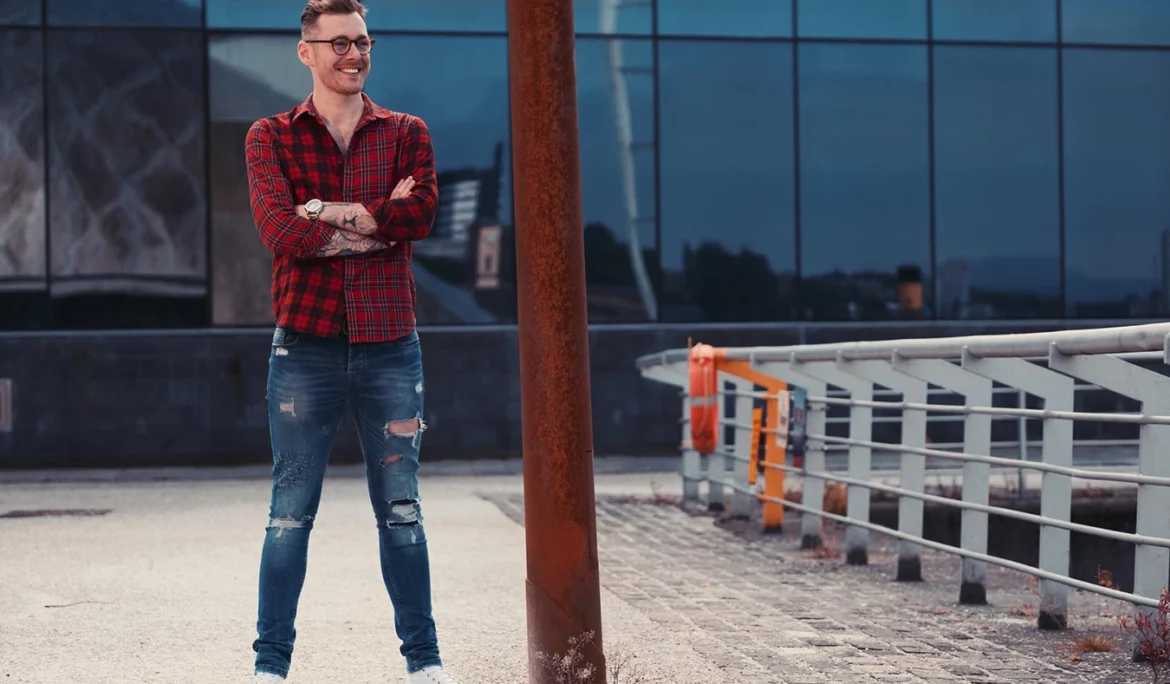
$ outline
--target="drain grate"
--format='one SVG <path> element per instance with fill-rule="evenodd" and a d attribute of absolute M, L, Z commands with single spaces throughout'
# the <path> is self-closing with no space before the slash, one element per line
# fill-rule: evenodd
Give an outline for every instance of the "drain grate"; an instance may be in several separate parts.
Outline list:
<path fill-rule="evenodd" d="M 32 509 L 30 510 L 11 510 L 6 512 L 0 513 L 0 518 L 26 518 L 49 517 L 84 516 L 102 516 L 112 512 L 112 509 Z"/>
<path fill-rule="evenodd" d="M 12 379 L 0 379 L 0 432 L 11 432 L 13 429 L 12 404 Z"/>

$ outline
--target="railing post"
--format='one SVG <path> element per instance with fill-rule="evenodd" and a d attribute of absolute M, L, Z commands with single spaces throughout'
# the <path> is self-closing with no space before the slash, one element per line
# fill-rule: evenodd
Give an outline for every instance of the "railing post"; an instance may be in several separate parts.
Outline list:
<path fill-rule="evenodd" d="M 970 373 L 954 363 L 940 359 L 906 359 L 895 351 L 892 358 L 894 368 L 898 371 L 964 396 L 967 405 L 990 407 L 992 398 L 992 383 L 989 379 Z M 987 554 L 988 524 L 988 513 L 964 508 L 961 515 L 961 549 L 982 554 Z M 965 558 L 962 562 L 962 577 L 959 600 L 961 604 L 986 604 L 986 562 Z M 962 501 L 985 505 L 989 503 L 990 465 L 968 461 L 963 464 Z M 964 422 L 964 452 L 990 456 L 991 415 L 967 413 Z"/>
<path fill-rule="evenodd" d="M 825 483 L 823 479 L 807 475 L 808 472 L 825 472 L 825 443 L 819 439 L 807 438 L 802 481 L 802 505 L 809 510 L 801 514 L 801 549 L 816 549 L 822 547 L 822 518 L 814 512 L 823 511 L 824 489 Z M 825 435 L 827 412 L 825 406 L 813 399 L 827 396 L 827 384 L 822 380 L 795 370 L 791 362 L 768 362 L 755 364 L 761 372 L 804 388 L 809 398 L 806 428 L 808 435 Z"/>
<path fill-rule="evenodd" d="M 735 425 L 733 446 L 734 460 L 732 468 L 734 481 L 737 487 L 731 495 L 730 514 L 736 517 L 751 517 L 759 502 L 758 498 L 749 492 L 748 469 L 752 446 L 750 442 L 753 401 L 751 394 L 754 388 L 754 383 L 738 378 L 733 378 L 728 381 L 734 388 L 735 394 L 733 420 Z"/>
<path fill-rule="evenodd" d="M 1109 355 L 1084 356 L 1063 354 L 1055 345 L 1051 345 L 1048 367 L 1098 385 L 1107 390 L 1140 401 L 1142 413 L 1148 415 L 1170 415 L 1170 378 Z M 1170 548 L 1135 543 L 1134 594 L 1157 601 L 1170 573 Z M 1140 483 L 1137 487 L 1136 534 L 1170 539 L 1170 488 Z M 1170 449 L 1170 425 L 1142 424 L 1139 432 L 1138 469 L 1140 475 L 1170 478 L 1170 459 L 1166 455 Z M 1156 609 L 1140 606 L 1142 612 L 1151 613 Z M 1170 337 L 1165 351 L 1170 357 Z"/>
<path fill-rule="evenodd" d="M 725 451 L 727 447 L 725 418 L 726 410 L 726 385 L 722 373 L 716 372 L 718 390 L 716 397 L 716 409 L 718 417 L 717 448 L 714 453 L 706 455 L 704 459 L 705 470 L 704 477 L 707 484 L 707 511 L 723 511 L 726 507 L 726 492 L 724 484 L 727 473 Z"/>
<path fill-rule="evenodd" d="M 701 455 L 693 448 L 691 440 L 690 409 L 690 397 L 684 388 L 682 397 L 681 444 L 682 457 L 681 462 L 681 475 L 684 501 L 695 502 L 700 500 L 699 486 L 703 476 L 702 472 Z"/>
<path fill-rule="evenodd" d="M 906 403 L 927 404 L 927 383 L 894 370 L 889 361 L 875 360 L 849 360 L 839 356 L 838 365 L 845 372 L 900 393 Z M 921 544 L 899 539 L 898 546 L 898 561 L 896 581 L 922 581 Z M 898 502 L 898 518 L 899 532 L 921 538 L 923 534 L 924 501 L 913 497 L 900 496 Z M 925 455 L 903 452 L 901 456 L 901 485 L 903 489 L 918 493 L 925 492 Z M 901 444 L 905 446 L 920 448 L 925 447 L 927 411 L 920 409 L 904 409 L 903 415 Z"/>
<path fill-rule="evenodd" d="M 962 358 L 962 367 L 971 372 L 1020 390 L 1022 408 L 1024 392 L 1040 397 L 1046 411 L 1073 411 L 1074 383 L 1072 378 L 1019 358 L 978 358 L 965 351 Z M 1066 419 L 1044 418 L 1041 460 L 1045 465 L 1072 467 L 1073 423 Z M 1040 530 L 1039 569 L 1059 575 L 1069 576 L 1070 534 L 1068 530 L 1043 524 Z M 1071 522 L 1071 478 L 1067 475 L 1044 471 L 1042 477 L 1040 515 L 1062 522 Z M 1067 626 L 1068 588 L 1062 583 L 1040 579 L 1041 603 L 1038 613 L 1038 628 L 1045 630 L 1064 630 Z"/>
<path fill-rule="evenodd" d="M 1028 417 L 1022 415 L 1018 418 L 1017 425 L 1018 438 L 1019 440 L 1018 450 L 1021 466 L 1017 472 L 1017 486 L 1018 496 L 1023 496 L 1027 488 L 1026 483 L 1025 469 L 1022 465 L 1027 462 L 1028 443 L 1027 434 Z M 1027 403 L 1026 401 L 1027 393 L 1022 390 L 1017 393 L 1019 409 L 1027 408 Z"/>
<path fill-rule="evenodd" d="M 853 400 L 872 401 L 873 396 L 872 383 L 849 374 L 839 369 L 834 361 L 801 362 L 794 357 L 793 367 L 803 373 L 844 389 Z M 863 527 L 850 525 L 846 532 L 846 563 L 850 565 L 868 565 L 868 530 Z M 871 490 L 867 487 L 850 484 L 847 489 L 847 518 L 868 523 L 870 518 Z M 871 477 L 871 447 L 862 445 L 849 444 L 848 473 L 849 477 L 858 481 L 868 482 Z M 850 412 L 849 439 L 868 441 L 872 440 L 872 408 L 865 406 L 852 406 Z"/>

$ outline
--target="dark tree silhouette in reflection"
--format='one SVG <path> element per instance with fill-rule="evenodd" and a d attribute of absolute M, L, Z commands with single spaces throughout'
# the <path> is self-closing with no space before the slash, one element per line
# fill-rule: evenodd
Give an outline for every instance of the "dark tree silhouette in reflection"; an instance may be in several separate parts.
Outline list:
<path fill-rule="evenodd" d="M 584 226 L 585 259 L 589 316 L 592 321 L 647 321 L 646 309 L 640 299 L 631 263 L 628 243 L 619 242 L 614 232 L 605 223 L 591 222 Z M 641 257 L 644 261 L 651 283 L 659 283 L 657 255 L 651 238 L 648 243 L 652 246 L 641 248 Z"/>
<path fill-rule="evenodd" d="M 780 276 L 771 269 L 765 256 L 744 247 L 737 253 L 729 252 L 723 245 L 707 241 L 694 248 L 688 243 L 683 244 L 683 284 L 690 304 L 697 308 L 703 320 L 723 322 L 732 321 L 763 321 L 786 320 L 791 318 L 791 278 Z"/>

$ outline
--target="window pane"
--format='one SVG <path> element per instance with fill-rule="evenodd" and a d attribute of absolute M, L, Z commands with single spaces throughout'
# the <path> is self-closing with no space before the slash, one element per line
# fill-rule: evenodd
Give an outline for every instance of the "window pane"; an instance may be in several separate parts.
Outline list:
<path fill-rule="evenodd" d="M 1086 50 L 1066 50 L 1064 57 L 1064 118 L 1067 278 L 1069 315 L 1083 317 L 1164 316 L 1170 309 L 1166 302 L 1170 277 L 1170 241 L 1166 240 L 1170 219 L 1170 131 L 1170 96 L 1164 86 L 1170 78 L 1170 52 Z"/>
<path fill-rule="evenodd" d="M 1170 4 L 1163 0 L 1107 0 L 1063 0 L 1062 4 L 1063 40 L 1072 43 L 1096 43 L 1150 45 L 1170 45 Z"/>
<path fill-rule="evenodd" d="M 628 0 L 574 0 L 574 30 L 578 33 L 633 34 L 648 34 L 652 32 L 653 26 L 651 3 L 648 1 L 640 2 Z"/>
<path fill-rule="evenodd" d="M 87 26 L 146 26 L 169 27 L 202 27 L 202 0 L 45 0 L 48 4 L 47 19 L 50 25 Z"/>
<path fill-rule="evenodd" d="M 680 321 L 763 321 L 791 319 L 793 306 L 792 283 L 795 268 L 792 75 L 791 45 L 702 41 L 662 41 L 659 53 L 661 124 L 663 319 Z"/>
<path fill-rule="evenodd" d="M 1060 316 L 1059 154 L 1057 129 L 1057 62 L 1055 49 L 1031 48 L 937 46 L 934 55 L 937 297 L 936 307 L 940 318 L 1031 318 Z"/>
<path fill-rule="evenodd" d="M 127 30 L 49 32 L 50 246 L 53 273 L 51 288 L 56 325 L 91 327 L 198 325 L 205 323 L 207 284 L 203 102 L 202 36 L 198 33 Z"/>
<path fill-rule="evenodd" d="M 270 284 L 273 256 L 260 241 L 251 215 L 244 152 L 245 135 L 253 121 L 295 107 L 313 88 L 310 74 L 296 58 L 297 36 L 216 36 L 211 39 L 209 64 L 211 201 L 213 321 L 216 325 L 269 325 L 273 322 Z M 383 45 L 379 43 L 372 54 L 375 61 Z"/>
<path fill-rule="evenodd" d="M 383 37 L 377 43 L 365 91 L 377 104 L 423 117 L 434 137 L 441 209 L 429 237 L 415 244 L 414 273 L 418 290 L 417 315 L 420 324 L 503 323 L 515 321 L 510 171 L 506 39 L 478 37 Z M 296 36 L 217 36 L 211 50 L 214 281 L 214 317 L 217 324 L 269 324 L 271 320 L 271 255 L 259 241 L 250 212 L 244 160 L 244 138 L 252 121 L 295 107 L 312 89 L 311 76 L 295 56 Z M 394 65 L 408 63 L 418 54 L 428 54 L 428 80 L 404 79 Z"/>
<path fill-rule="evenodd" d="M 806 0 L 798 3 L 798 20 L 799 34 L 804 37 L 919 39 L 925 39 L 927 34 L 926 0 L 839 0 Z"/>
<path fill-rule="evenodd" d="M 792 36 L 792 0 L 774 0 L 764 3 L 754 0 L 724 0 L 718 5 L 707 0 L 672 0 L 659 3 L 658 10 L 659 33 L 670 35 L 761 36 Z"/>
<path fill-rule="evenodd" d="M 806 316 L 818 319 L 875 319 L 919 316 L 924 283 L 929 282 L 929 179 L 926 47 L 913 45 L 863 45 L 803 44 L 799 51 L 802 273 L 802 303 Z M 900 294 L 910 300 L 900 305 Z"/>
<path fill-rule="evenodd" d="M 934 38 L 944 40 L 1031 41 L 1055 41 L 1057 37 L 1056 24 L 1057 13 L 1055 0 L 934 0 L 932 13 Z"/>
<path fill-rule="evenodd" d="M 0 0 L 0 25 L 41 25 L 42 13 L 42 0 Z"/>
<path fill-rule="evenodd" d="M 458 31 L 506 31 L 506 0 L 382 0 L 375 2 L 366 2 L 367 11 L 366 24 L 370 31 L 397 30 Z M 245 28 L 286 29 L 299 32 L 300 16 L 305 4 L 305 0 L 207 0 L 207 26 L 215 28 Z"/>
<path fill-rule="evenodd" d="M 577 40 L 576 67 L 577 71 L 581 176 L 589 316 L 594 321 L 645 321 L 657 312 L 655 211 L 653 78 L 649 70 L 652 65 L 652 47 L 649 40 L 586 39 Z M 627 67 L 624 78 L 620 67 Z"/>
<path fill-rule="evenodd" d="M 0 329 L 40 328 L 46 313 L 46 242 L 43 149 L 44 143 L 42 73 L 42 37 L 39 31 L 0 31 L 0 60 L 5 66 L 0 72 L 0 157 L 4 162 L 0 177 L 0 195 L 6 208 L 0 215 L 0 312 Z"/>

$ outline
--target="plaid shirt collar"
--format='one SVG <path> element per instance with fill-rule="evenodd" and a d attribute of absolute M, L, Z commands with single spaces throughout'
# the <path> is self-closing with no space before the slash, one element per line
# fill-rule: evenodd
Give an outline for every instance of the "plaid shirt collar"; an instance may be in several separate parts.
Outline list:
<path fill-rule="evenodd" d="M 361 96 L 364 103 L 364 112 L 357 125 L 358 128 L 375 119 L 389 119 L 392 115 L 391 111 L 373 103 L 371 99 L 363 92 Z M 322 121 L 313 101 L 313 96 L 311 92 L 305 100 L 294 108 L 291 113 L 291 120 L 296 121 L 303 115 L 308 114 Z"/>

